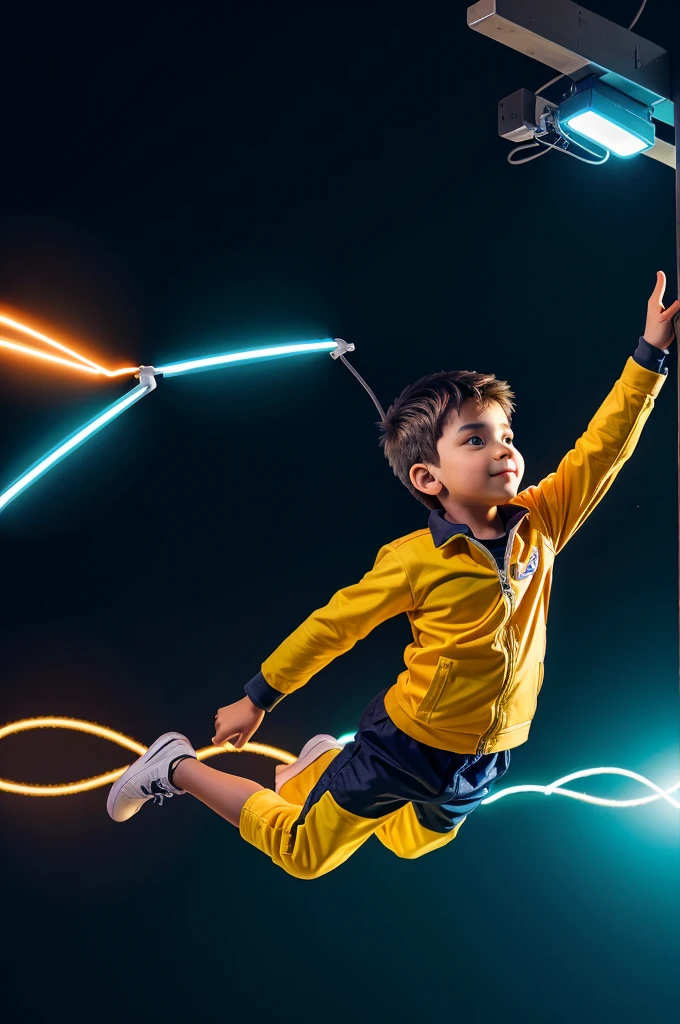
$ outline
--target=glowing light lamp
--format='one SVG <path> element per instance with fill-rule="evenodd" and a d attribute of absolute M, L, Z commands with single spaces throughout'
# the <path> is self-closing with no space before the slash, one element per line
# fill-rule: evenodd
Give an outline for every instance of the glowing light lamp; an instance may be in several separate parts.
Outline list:
<path fill-rule="evenodd" d="M 591 75 L 580 84 L 580 90 L 561 104 L 556 113 L 557 130 L 569 140 L 571 131 L 591 140 L 620 157 L 631 157 L 653 147 L 655 143 L 655 128 L 651 117 L 650 108 L 600 81 Z"/>

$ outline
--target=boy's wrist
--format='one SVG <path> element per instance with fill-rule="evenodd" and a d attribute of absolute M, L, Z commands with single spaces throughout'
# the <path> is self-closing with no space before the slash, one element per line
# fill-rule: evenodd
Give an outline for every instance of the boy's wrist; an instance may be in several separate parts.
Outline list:
<path fill-rule="evenodd" d="M 269 712 L 286 696 L 269 685 L 261 671 L 244 685 L 244 691 L 246 694 L 259 709 Z"/>
<path fill-rule="evenodd" d="M 661 349 L 653 345 L 643 335 L 639 337 L 638 345 L 633 354 L 633 359 L 640 365 L 659 374 L 667 375 L 668 369 L 664 366 L 665 358 L 668 353 L 668 349 Z"/>

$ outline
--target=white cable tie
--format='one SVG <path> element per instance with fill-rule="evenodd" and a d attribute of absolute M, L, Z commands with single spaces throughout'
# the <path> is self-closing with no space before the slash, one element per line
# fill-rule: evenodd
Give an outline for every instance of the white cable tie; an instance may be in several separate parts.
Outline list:
<path fill-rule="evenodd" d="M 141 366 L 138 371 L 134 376 L 139 379 L 140 385 L 144 385 L 148 387 L 150 391 L 157 387 L 155 376 L 158 372 L 154 366 Z"/>

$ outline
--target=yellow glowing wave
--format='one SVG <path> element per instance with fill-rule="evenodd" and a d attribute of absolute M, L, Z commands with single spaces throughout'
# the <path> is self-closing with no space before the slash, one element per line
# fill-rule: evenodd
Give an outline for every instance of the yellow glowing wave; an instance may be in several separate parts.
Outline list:
<path fill-rule="evenodd" d="M 142 756 L 148 748 L 130 737 L 107 727 L 83 720 L 51 716 L 20 720 L 0 727 L 0 741 L 10 735 L 35 729 L 46 728 L 66 729 L 91 734 L 115 743 L 132 752 L 138 757 Z M 54 785 L 31 785 L 0 778 L 0 791 L 35 797 L 53 797 L 71 795 L 113 784 L 128 768 L 129 764 L 107 773 L 74 782 Z M 249 741 L 239 751 L 229 743 L 218 746 L 213 745 L 196 750 L 198 759 L 203 760 L 222 753 L 254 753 L 268 757 L 282 763 L 291 764 L 297 759 L 296 755 L 269 745 Z"/>

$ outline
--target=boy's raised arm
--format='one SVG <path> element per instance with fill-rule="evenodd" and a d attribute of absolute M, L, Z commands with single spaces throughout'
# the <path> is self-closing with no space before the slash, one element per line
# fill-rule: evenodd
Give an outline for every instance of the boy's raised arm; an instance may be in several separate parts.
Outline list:
<path fill-rule="evenodd" d="M 262 664 L 261 671 L 244 686 L 245 692 L 255 705 L 269 712 L 283 697 L 299 688 L 337 656 L 349 650 L 382 621 L 414 608 L 414 600 L 406 570 L 395 548 L 389 543 L 379 550 L 373 568 L 357 583 L 337 591 L 325 606 L 316 610 L 290 634 Z"/>
<path fill-rule="evenodd" d="M 649 301 L 646 327 L 633 356 L 628 358 L 620 377 L 590 422 L 586 431 L 561 461 L 556 471 L 518 494 L 516 501 L 529 508 L 542 523 L 544 531 L 556 554 L 560 551 L 605 495 L 623 465 L 632 454 L 668 372 L 662 365 L 673 337 L 672 317 L 680 305 L 677 301 L 666 311 L 661 303 L 665 282 L 664 272 L 658 272 L 656 286 Z"/>

